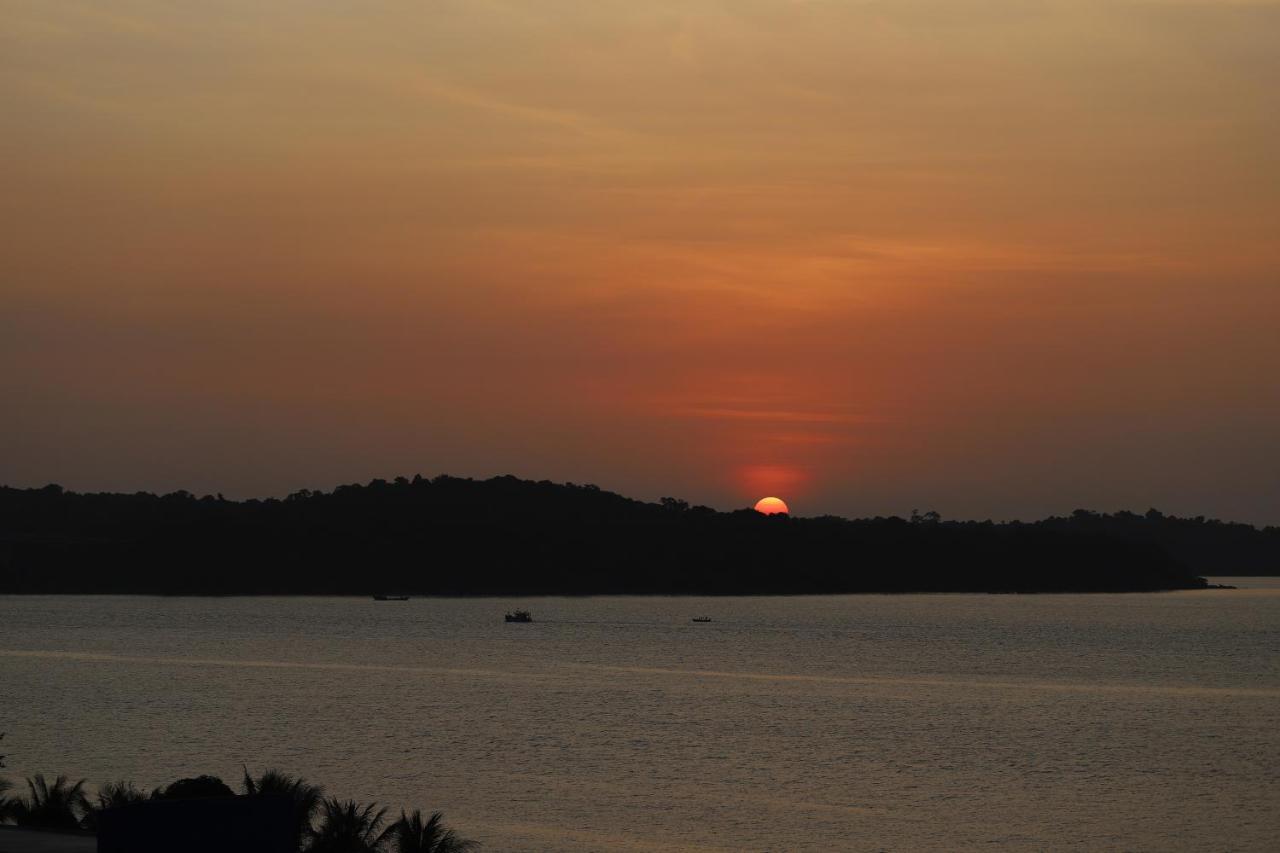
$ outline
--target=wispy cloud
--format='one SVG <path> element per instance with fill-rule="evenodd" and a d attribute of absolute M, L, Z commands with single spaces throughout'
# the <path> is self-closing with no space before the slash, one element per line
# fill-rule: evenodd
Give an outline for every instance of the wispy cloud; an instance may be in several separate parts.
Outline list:
<path fill-rule="evenodd" d="M 880 419 L 858 414 L 847 414 L 826 411 L 713 407 L 694 407 L 676 411 L 676 415 L 692 418 L 715 420 L 744 421 L 768 423 L 853 425 L 879 422 Z"/>
<path fill-rule="evenodd" d="M 600 120 L 582 113 L 517 102 L 487 91 L 441 80 L 416 73 L 412 78 L 411 89 L 419 94 L 467 107 L 512 118 L 532 124 L 554 127 L 592 138 L 617 137 L 621 135 L 617 129 L 604 124 Z"/>

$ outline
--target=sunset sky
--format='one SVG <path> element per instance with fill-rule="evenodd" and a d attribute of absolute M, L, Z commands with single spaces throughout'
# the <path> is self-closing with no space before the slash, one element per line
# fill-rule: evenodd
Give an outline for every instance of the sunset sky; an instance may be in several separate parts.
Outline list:
<path fill-rule="evenodd" d="M 1280 2 L 1233 0 L 679 0 L 421 0 L 417 2 L 0 0 L 0 484 L 260 496 L 419 472 L 581 481 L 649 500 L 667 494 L 728 509 L 777 493 L 799 514 L 898 514 L 935 509 L 947 518 L 1032 518 L 1082 507 L 1144 509 L 1280 524 Z"/>

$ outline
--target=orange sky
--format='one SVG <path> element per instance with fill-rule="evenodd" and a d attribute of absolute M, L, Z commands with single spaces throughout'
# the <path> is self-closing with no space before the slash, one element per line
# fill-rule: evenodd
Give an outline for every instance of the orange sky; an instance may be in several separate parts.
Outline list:
<path fill-rule="evenodd" d="M 901 514 L 934 508 L 947 517 L 1030 517 L 1082 507 L 1168 510 L 1280 524 L 1280 3 L 1236 0 L 746 0 L 361 3 L 0 0 L 0 395 L 0 483 L 262 495 L 417 472 L 584 481 L 647 499 L 670 494 L 728 509 L 777 492 L 800 514 Z"/>

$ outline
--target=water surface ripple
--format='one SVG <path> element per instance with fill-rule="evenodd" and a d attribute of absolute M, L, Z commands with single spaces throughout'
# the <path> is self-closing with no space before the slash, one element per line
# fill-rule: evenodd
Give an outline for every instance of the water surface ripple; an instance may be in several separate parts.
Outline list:
<path fill-rule="evenodd" d="M 152 785 L 205 771 L 236 780 L 242 767 L 280 766 L 326 784 L 333 794 L 447 811 L 448 820 L 495 851 L 566 850 L 1275 850 L 1280 816 L 1280 581 L 1241 578 L 1247 589 L 1139 595 L 978 596 L 964 595 L 738 598 L 422 599 L 401 603 L 335 598 L 0 597 L 0 719 L 12 778 L 37 771 Z M 505 624 L 501 613 L 517 605 L 534 610 L 534 624 Z"/>

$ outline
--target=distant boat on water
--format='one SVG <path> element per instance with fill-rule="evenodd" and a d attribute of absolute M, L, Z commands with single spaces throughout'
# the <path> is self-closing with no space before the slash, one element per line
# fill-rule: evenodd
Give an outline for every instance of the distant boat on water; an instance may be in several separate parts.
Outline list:
<path fill-rule="evenodd" d="M 509 623 L 513 622 L 522 623 L 530 623 L 533 621 L 530 611 L 524 610 L 516 610 L 505 614 L 505 621 Z"/>
<path fill-rule="evenodd" d="M 697 617 L 693 617 L 691 621 L 697 623 L 708 623 L 713 621 L 711 617 L 705 616 L 701 616 Z"/>
<path fill-rule="evenodd" d="M 373 600 L 378 601 L 405 601 L 409 600 L 410 596 L 406 595 L 374 594 L 373 596 Z"/>

